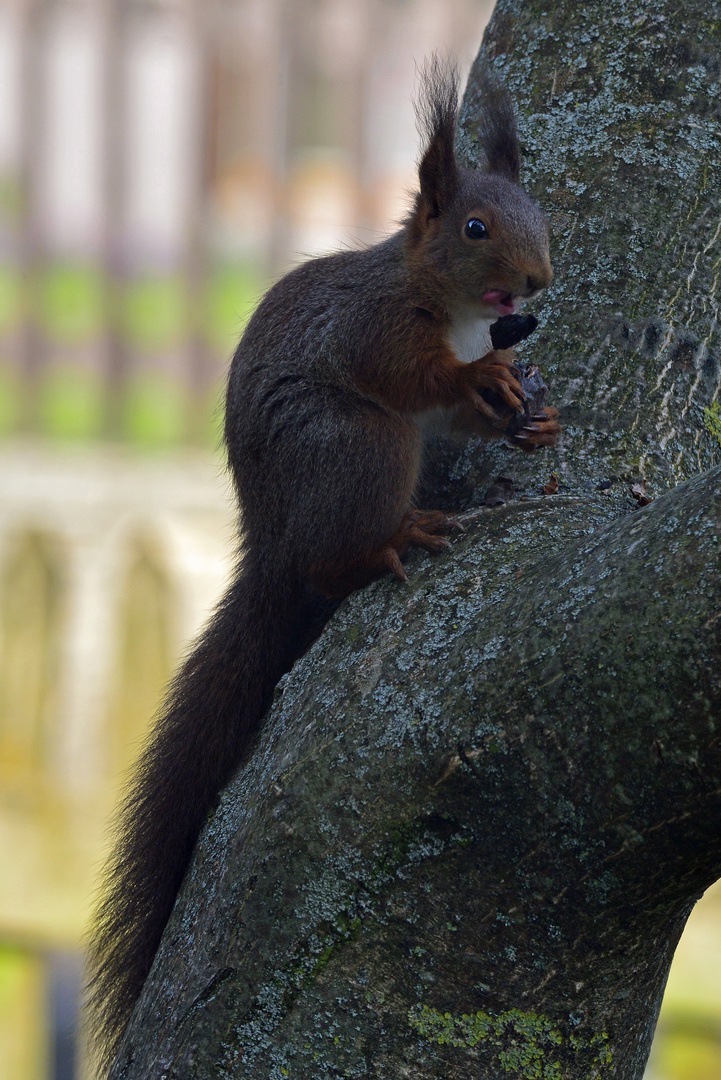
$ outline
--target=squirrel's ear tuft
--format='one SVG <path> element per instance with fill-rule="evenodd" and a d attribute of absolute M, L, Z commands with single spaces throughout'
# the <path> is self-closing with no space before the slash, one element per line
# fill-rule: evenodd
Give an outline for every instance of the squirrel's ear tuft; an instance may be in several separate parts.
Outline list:
<path fill-rule="evenodd" d="M 486 159 L 485 172 L 499 174 L 514 182 L 518 183 L 520 176 L 520 154 L 513 105 L 509 93 L 490 72 L 488 68 L 482 68 L 478 82 L 481 92 L 482 113 L 479 132 L 479 140 Z"/>
<path fill-rule="evenodd" d="M 415 216 L 421 228 L 432 218 L 440 216 L 453 198 L 457 189 L 459 176 L 454 150 L 458 109 L 459 77 L 457 69 L 452 63 L 442 61 L 434 54 L 422 69 L 420 90 L 416 105 L 417 125 L 423 140 L 419 170 L 420 192 L 416 200 Z"/>

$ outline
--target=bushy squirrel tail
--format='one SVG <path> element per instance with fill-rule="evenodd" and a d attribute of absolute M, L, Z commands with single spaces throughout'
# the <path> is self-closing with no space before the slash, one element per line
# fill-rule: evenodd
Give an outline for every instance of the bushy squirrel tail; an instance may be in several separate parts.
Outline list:
<path fill-rule="evenodd" d="M 153 961 L 198 836 L 217 797 L 247 753 L 260 720 L 270 703 L 276 682 L 319 631 L 330 610 L 318 613 L 320 598 L 309 600 L 292 576 L 247 556 L 202 636 L 172 682 L 162 712 L 139 759 L 115 822 L 115 848 L 105 871 L 102 900 L 97 913 L 90 946 L 90 967 L 87 999 L 90 1034 L 100 1064 L 107 1067 L 112 1060 Z"/>

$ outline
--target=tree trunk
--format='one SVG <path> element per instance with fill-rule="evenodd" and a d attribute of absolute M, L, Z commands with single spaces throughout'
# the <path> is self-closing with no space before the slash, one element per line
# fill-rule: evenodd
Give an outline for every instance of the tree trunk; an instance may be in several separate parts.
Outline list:
<path fill-rule="evenodd" d="M 411 560 L 408 587 L 386 579 L 346 601 L 315 646 L 282 683 L 250 764 L 231 783 L 204 835 L 112 1074 L 115 1078 L 314 1080 L 345 1076 L 411 1080 L 641 1078 L 674 948 L 695 900 L 721 873 L 721 470 L 717 282 L 721 262 L 720 9 L 695 0 L 680 8 L 666 0 L 555 2 L 504 0 L 497 8 L 482 47 L 517 99 L 529 190 L 551 214 L 557 275 L 525 357 L 541 364 L 566 430 L 558 450 L 526 456 L 502 447 L 435 448 L 426 486 L 440 504 L 473 507 L 495 475 L 512 476 L 521 498 L 500 507 L 471 510 L 450 554 Z M 475 161 L 475 70 L 465 100 L 460 146 L 467 161 Z M 656 499 L 641 510 L 628 488 L 643 479 Z M 559 495 L 540 494 L 551 471 L 561 478 Z"/>

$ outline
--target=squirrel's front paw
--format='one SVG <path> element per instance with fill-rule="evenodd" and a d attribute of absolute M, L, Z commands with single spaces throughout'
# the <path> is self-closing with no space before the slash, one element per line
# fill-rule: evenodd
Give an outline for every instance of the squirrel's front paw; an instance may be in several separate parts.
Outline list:
<path fill-rule="evenodd" d="M 558 410 L 544 405 L 548 389 L 537 366 L 533 365 L 525 367 L 520 365 L 513 368 L 518 377 L 522 396 L 521 409 L 510 410 L 503 399 L 499 398 L 494 391 L 483 391 L 483 397 L 493 408 L 497 417 L 489 417 L 493 426 L 504 433 L 508 442 L 527 451 L 532 451 L 541 446 L 553 446 L 562 429 L 557 420 Z"/>
<path fill-rule="evenodd" d="M 523 427 L 508 436 L 508 441 L 526 451 L 532 451 L 541 446 L 553 446 L 562 429 L 556 418 L 559 416 L 557 409 L 550 407 L 543 407 L 524 421 Z"/>
<path fill-rule="evenodd" d="M 525 394 L 521 384 L 519 370 L 515 364 L 515 358 L 513 354 L 500 351 L 493 351 L 469 366 L 469 375 L 473 382 L 469 382 L 468 395 L 474 407 L 494 424 L 504 430 L 509 416 L 523 411 Z"/>

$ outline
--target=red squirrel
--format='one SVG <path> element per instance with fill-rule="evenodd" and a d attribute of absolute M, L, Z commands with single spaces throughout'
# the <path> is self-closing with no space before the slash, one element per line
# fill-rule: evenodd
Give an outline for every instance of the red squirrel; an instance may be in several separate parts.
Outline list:
<path fill-rule="evenodd" d="M 458 106 L 458 77 L 435 60 L 426 69 L 418 112 L 424 142 L 414 205 L 399 231 L 375 246 L 314 259 L 295 268 L 269 290 L 252 316 L 232 360 L 227 389 L 225 442 L 241 513 L 243 549 L 230 588 L 173 683 L 122 804 L 90 952 L 90 1022 L 106 1066 L 115 1052 L 149 971 L 199 833 L 220 792 L 247 755 L 278 680 L 312 641 L 340 599 L 388 570 L 405 579 L 402 558 L 411 544 L 437 552 L 454 524 L 444 513 L 414 509 L 424 429 L 442 424 L 498 438 L 495 409 L 482 397 L 486 390 L 512 410 L 521 411 L 523 395 L 512 352 L 492 350 L 489 326 L 539 293 L 551 280 L 546 217 L 519 185 L 519 152 L 512 105 L 506 92 L 485 75 L 481 137 L 487 165 L 482 173 L 459 167 L 454 151 Z M 511 441 L 527 449 L 553 443 L 560 429 L 553 409 L 539 411 Z"/>

